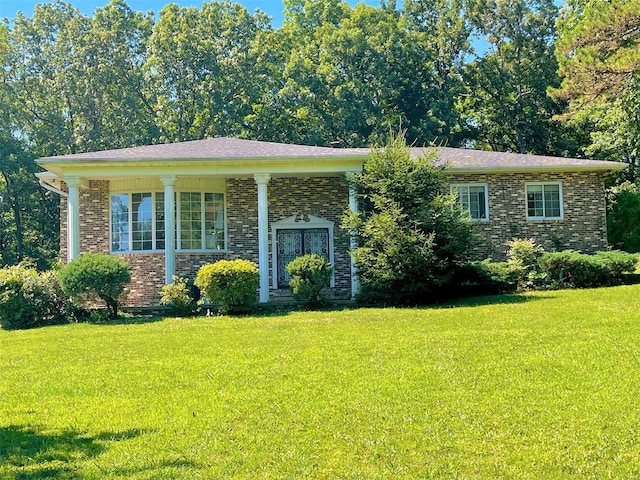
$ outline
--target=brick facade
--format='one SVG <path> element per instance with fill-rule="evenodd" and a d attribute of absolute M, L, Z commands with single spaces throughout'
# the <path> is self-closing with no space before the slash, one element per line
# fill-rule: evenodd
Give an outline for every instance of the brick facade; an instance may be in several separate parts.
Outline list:
<path fill-rule="evenodd" d="M 348 205 L 348 187 L 343 179 L 336 177 L 308 178 L 273 178 L 268 187 L 269 213 L 269 224 L 298 213 L 312 215 L 334 222 L 335 288 L 331 289 L 330 296 L 335 299 L 350 298 L 350 275 L 349 238 L 340 232 L 339 226 L 342 213 Z M 226 216 L 228 247 L 225 253 L 207 252 L 185 253 L 176 252 L 176 274 L 193 279 L 200 266 L 221 259 L 245 258 L 258 264 L 258 219 L 257 186 L 253 178 L 241 179 L 227 179 L 226 184 Z M 87 187 L 80 189 L 80 252 L 109 253 L 109 181 L 90 181 Z M 130 306 L 158 305 L 159 301 L 159 291 L 164 283 L 165 269 L 163 253 L 127 253 L 118 255 L 132 266 L 132 282 L 127 288 L 124 304 Z M 67 254 L 67 207 L 65 198 L 61 198 L 61 260 L 65 262 Z M 289 289 L 271 289 L 270 296 L 271 300 L 292 298 Z M 270 270 L 270 286 L 273 270 L 270 232 L 269 250 Z"/>
<path fill-rule="evenodd" d="M 450 183 L 488 183 L 489 221 L 475 223 L 478 240 L 473 252 L 475 258 L 504 258 L 506 251 L 505 242 L 514 238 L 533 238 L 549 251 L 568 248 L 588 252 L 607 248 L 604 185 L 605 173 L 591 172 L 569 173 L 477 174 L 449 175 Z M 348 186 L 341 177 L 313 177 L 309 178 L 273 178 L 268 186 L 270 236 L 269 241 L 270 286 L 273 273 L 271 224 L 297 214 L 312 215 L 334 223 L 334 252 L 335 286 L 328 294 L 333 299 L 350 299 L 350 273 L 349 238 L 340 228 L 341 217 L 348 204 Z M 208 252 L 186 253 L 176 252 L 176 274 L 193 278 L 201 265 L 221 259 L 245 258 L 258 263 L 258 219 L 257 186 L 253 178 L 226 180 L 226 215 L 228 250 L 223 253 Z M 109 181 L 91 181 L 80 192 L 80 251 L 109 253 Z M 132 266 L 132 281 L 128 288 L 125 304 L 131 306 L 154 305 L 159 304 L 159 291 L 164 283 L 165 273 L 163 253 L 128 253 L 120 256 Z M 525 182 L 562 181 L 564 220 L 529 221 L 526 217 Z M 64 261 L 67 252 L 66 199 L 61 198 L 61 257 Z M 290 289 L 271 289 L 269 297 L 273 300 L 291 299 Z"/>
<path fill-rule="evenodd" d="M 450 183 L 488 183 L 489 215 L 489 222 L 475 222 L 478 241 L 473 250 L 473 256 L 478 259 L 491 258 L 504 260 L 507 249 L 504 243 L 514 238 L 532 238 L 547 251 L 573 249 L 588 253 L 607 248 L 604 178 L 608 173 L 594 172 L 574 172 L 568 173 L 480 174 L 449 175 Z M 525 189 L 525 182 L 545 182 L 558 181 L 562 184 L 564 215 L 563 220 L 527 220 L 527 211 Z"/>

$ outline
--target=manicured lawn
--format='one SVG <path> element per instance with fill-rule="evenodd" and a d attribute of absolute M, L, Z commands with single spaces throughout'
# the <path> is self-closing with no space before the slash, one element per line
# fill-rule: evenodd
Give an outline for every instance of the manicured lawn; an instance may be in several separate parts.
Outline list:
<path fill-rule="evenodd" d="M 172 319 L 136 324 L 100 325 L 77 324 L 26 331 L 0 331 L 0 479 L 60 478 L 64 479 L 319 478 L 379 479 L 402 478 L 638 478 L 640 472 L 640 285 L 596 290 L 545 292 L 472 301 L 455 308 L 400 309 L 365 309 L 333 312 L 280 314 L 269 317 Z"/>

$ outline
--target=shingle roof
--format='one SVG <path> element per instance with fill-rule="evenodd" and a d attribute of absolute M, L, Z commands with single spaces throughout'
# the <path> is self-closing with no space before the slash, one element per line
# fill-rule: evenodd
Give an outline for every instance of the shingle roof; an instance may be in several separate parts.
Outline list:
<path fill-rule="evenodd" d="M 46 157 L 39 160 L 43 163 L 54 161 L 125 161 L 148 160 L 180 160 L 252 158 L 270 158 L 339 157 L 359 155 L 367 156 L 369 149 L 340 149 L 325 147 L 309 146 L 239 139 L 224 137 L 165 144 L 161 144 L 85 153 Z"/>
<path fill-rule="evenodd" d="M 316 159 L 327 158 L 365 158 L 370 152 L 370 148 L 336 148 L 287 144 L 221 137 L 208 139 L 167 144 L 162 144 L 42 158 L 38 162 L 44 165 L 51 163 L 135 162 L 142 161 L 243 159 L 312 158 Z M 438 148 L 441 160 L 448 163 L 451 170 L 458 171 L 591 170 L 619 170 L 627 166 L 620 163 L 571 158 L 450 148 Z M 428 148 L 411 148 L 412 156 L 418 156 L 426 152 Z"/>

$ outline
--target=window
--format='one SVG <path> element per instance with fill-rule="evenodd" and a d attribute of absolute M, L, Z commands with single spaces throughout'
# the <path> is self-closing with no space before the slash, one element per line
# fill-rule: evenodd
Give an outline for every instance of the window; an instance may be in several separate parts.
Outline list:
<path fill-rule="evenodd" d="M 148 251 L 165 250 L 164 192 L 144 192 L 142 193 L 120 193 L 111 195 L 111 252 Z M 225 235 L 224 193 L 181 192 L 176 195 L 176 250 L 222 250 L 226 248 Z"/>
<path fill-rule="evenodd" d="M 177 208 L 180 213 L 178 226 L 179 250 L 223 250 L 225 241 L 224 214 L 224 195 L 219 193 L 180 192 Z"/>
<path fill-rule="evenodd" d="M 548 183 L 527 183 L 525 186 L 526 190 L 527 208 L 527 218 L 530 220 L 555 219 L 563 219 L 563 205 L 561 182 L 550 182 Z"/>
<path fill-rule="evenodd" d="M 468 212 L 472 221 L 489 221 L 488 194 L 488 186 L 485 184 L 453 184 L 450 188 L 452 193 L 456 193 L 458 203 L 461 209 Z"/>

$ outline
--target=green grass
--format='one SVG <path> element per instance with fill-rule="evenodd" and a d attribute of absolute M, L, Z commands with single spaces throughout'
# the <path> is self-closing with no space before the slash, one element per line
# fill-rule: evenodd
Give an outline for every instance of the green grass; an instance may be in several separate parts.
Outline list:
<path fill-rule="evenodd" d="M 545 292 L 471 300 L 452 308 L 382 309 L 280 314 L 269 317 L 172 319 L 136 324 L 100 325 L 77 324 L 26 331 L 0 331 L 0 479 L 68 478 L 72 479 L 345 478 L 353 479 L 428 478 L 639 478 L 640 470 L 640 285 L 593 290 Z"/>

